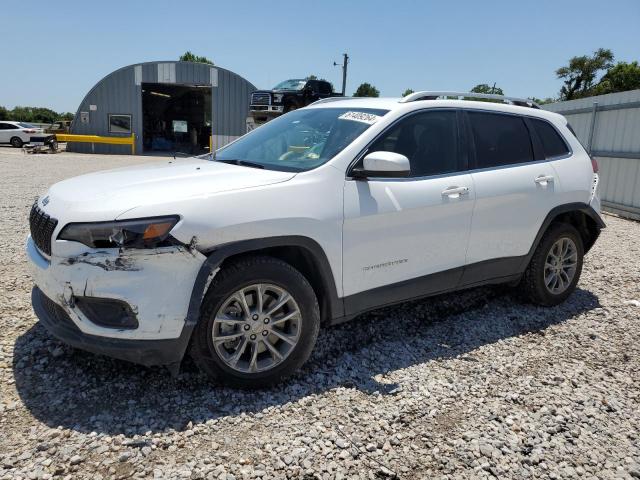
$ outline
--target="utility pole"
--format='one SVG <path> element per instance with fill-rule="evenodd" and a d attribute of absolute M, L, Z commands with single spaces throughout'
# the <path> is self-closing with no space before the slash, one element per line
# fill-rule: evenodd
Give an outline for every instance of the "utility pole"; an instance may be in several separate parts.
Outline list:
<path fill-rule="evenodd" d="M 346 86 L 347 70 L 348 62 L 349 58 L 347 53 L 343 53 L 342 73 L 342 94 L 344 97 L 346 90 Z M 339 64 L 334 61 L 333 65 L 335 66 L 339 66 Z"/>

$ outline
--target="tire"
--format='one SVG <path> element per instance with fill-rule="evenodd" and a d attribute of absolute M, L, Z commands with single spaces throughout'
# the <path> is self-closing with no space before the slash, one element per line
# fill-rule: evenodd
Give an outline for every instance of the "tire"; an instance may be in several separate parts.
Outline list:
<path fill-rule="evenodd" d="M 24 143 L 21 138 L 17 137 L 13 137 L 10 139 L 10 143 L 13 147 L 17 148 L 21 148 L 22 147 Z"/>
<path fill-rule="evenodd" d="M 273 257 L 257 256 L 240 260 L 225 267 L 216 275 L 203 301 L 201 316 L 191 339 L 190 354 L 198 368 L 213 378 L 233 386 L 243 388 L 260 388 L 279 383 L 303 365 L 310 356 L 318 335 L 320 323 L 319 305 L 313 289 L 305 277 L 289 264 Z M 272 312 L 273 308 L 286 299 L 287 303 Z M 292 320 L 283 321 L 288 315 Z M 240 298 L 244 298 L 244 305 L 240 303 Z M 232 339 L 224 342 L 220 340 L 225 338 Z M 258 294 L 262 300 L 257 304 Z"/>
<path fill-rule="evenodd" d="M 550 226 L 543 236 L 524 274 L 519 287 L 521 294 L 526 301 L 543 306 L 553 306 L 562 303 L 573 293 L 579 280 L 583 264 L 584 248 L 581 236 L 573 226 L 565 223 L 557 223 Z M 567 254 L 563 254 L 565 247 Z"/>

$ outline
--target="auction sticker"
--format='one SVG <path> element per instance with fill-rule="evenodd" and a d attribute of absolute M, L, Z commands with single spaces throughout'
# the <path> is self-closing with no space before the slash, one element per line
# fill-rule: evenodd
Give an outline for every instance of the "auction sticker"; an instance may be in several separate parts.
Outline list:
<path fill-rule="evenodd" d="M 364 123 L 371 125 L 375 123 L 380 117 L 377 115 L 369 113 L 354 111 L 348 111 L 338 117 L 339 119 L 356 121 Z"/>

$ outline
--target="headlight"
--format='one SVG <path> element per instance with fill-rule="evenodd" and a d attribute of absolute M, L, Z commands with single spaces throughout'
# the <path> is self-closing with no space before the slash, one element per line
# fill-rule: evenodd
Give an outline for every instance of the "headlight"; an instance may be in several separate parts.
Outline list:
<path fill-rule="evenodd" d="M 280 103 L 282 101 L 283 95 L 284 94 L 274 94 L 273 97 L 273 103 Z"/>
<path fill-rule="evenodd" d="M 58 235 L 58 239 L 79 242 L 93 248 L 154 248 L 162 245 L 168 238 L 171 230 L 179 220 L 179 216 L 167 216 L 142 219 L 105 222 L 79 223 L 71 223 L 66 225 Z"/>

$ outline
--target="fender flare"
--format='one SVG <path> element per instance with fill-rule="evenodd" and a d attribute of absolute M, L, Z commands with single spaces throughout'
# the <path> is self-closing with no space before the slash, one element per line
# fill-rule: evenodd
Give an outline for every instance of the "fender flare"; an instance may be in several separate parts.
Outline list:
<path fill-rule="evenodd" d="M 583 213 L 594 221 L 597 227 L 597 235 L 599 235 L 601 229 L 606 228 L 606 224 L 600 216 L 591 205 L 584 203 L 577 202 L 560 205 L 555 207 L 548 213 L 543 222 L 528 253 L 524 256 L 518 272 L 521 273 L 525 271 L 543 236 L 553 221 L 559 216 L 566 213 L 575 212 Z"/>
<path fill-rule="evenodd" d="M 319 267 L 319 272 L 329 304 L 331 318 L 342 317 L 344 313 L 344 307 L 342 299 L 338 297 L 332 270 L 327 257 L 322 247 L 313 239 L 303 236 L 277 236 L 245 240 L 220 245 L 211 250 L 196 277 L 192 291 L 184 328 L 193 329 L 200 319 L 200 308 L 209 284 L 208 280 L 215 271 L 228 258 L 239 254 L 248 253 L 274 247 L 301 247 L 308 251 L 313 257 Z"/>

